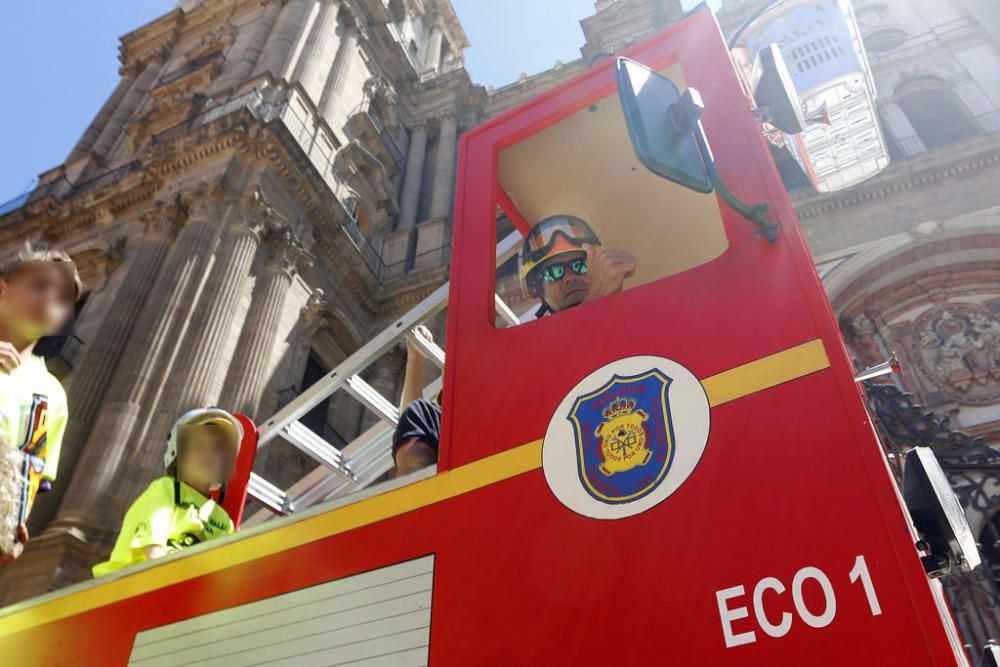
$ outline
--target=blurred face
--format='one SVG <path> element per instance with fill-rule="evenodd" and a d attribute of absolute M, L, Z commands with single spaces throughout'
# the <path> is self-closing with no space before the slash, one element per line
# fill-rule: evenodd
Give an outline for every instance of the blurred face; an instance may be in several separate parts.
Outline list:
<path fill-rule="evenodd" d="M 590 284 L 587 272 L 587 259 L 585 253 L 563 255 L 553 258 L 541 266 L 543 296 L 545 301 L 553 311 L 557 312 L 582 303 L 588 294 Z"/>
<path fill-rule="evenodd" d="M 224 427 L 208 425 L 186 426 L 181 435 L 181 444 L 178 461 L 178 478 L 194 487 L 207 487 L 223 482 L 229 477 L 232 460 L 230 437 Z"/>
<path fill-rule="evenodd" d="M 57 333 L 68 320 L 72 313 L 75 300 L 75 289 L 65 270 L 54 263 L 42 262 L 24 265 L 6 281 L 0 279 L 0 317 L 8 328 L 20 335 L 34 339 Z"/>

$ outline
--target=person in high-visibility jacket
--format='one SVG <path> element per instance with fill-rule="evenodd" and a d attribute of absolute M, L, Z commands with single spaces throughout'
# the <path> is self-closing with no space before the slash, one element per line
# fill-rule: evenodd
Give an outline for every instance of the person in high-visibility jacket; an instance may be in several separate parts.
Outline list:
<path fill-rule="evenodd" d="M 109 560 L 93 566 L 93 574 L 98 576 L 165 555 L 234 532 L 233 522 L 225 510 L 210 496 L 221 488 L 233 472 L 243 435 L 241 423 L 228 412 L 214 407 L 188 411 L 176 423 L 169 434 L 164 460 L 167 475 L 153 481 L 128 510 Z"/>

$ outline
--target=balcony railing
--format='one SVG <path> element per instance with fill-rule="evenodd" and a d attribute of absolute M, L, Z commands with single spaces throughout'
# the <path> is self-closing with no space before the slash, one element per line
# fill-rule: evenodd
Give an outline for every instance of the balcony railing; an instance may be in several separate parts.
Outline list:
<path fill-rule="evenodd" d="M 334 165 L 337 143 L 318 119 L 301 113 L 286 90 L 274 88 L 266 95 L 255 89 L 199 113 L 172 127 L 153 135 L 152 143 L 161 143 L 232 114 L 245 110 L 265 123 L 280 122 L 289 133 L 326 184 L 336 200 L 347 209 L 347 203 L 354 195 L 339 179 Z M 375 244 L 364 234 L 350 210 L 346 212 L 353 221 L 341 227 L 374 275 L 384 281 L 399 277 L 411 270 L 429 268 L 448 261 L 450 254 L 450 245 L 417 255 L 409 261 L 386 265 Z M 141 163 L 137 160 L 102 173 L 79 184 L 73 184 L 61 176 L 25 195 L 21 195 L 0 206 L 0 216 L 51 194 L 62 201 L 86 191 L 102 187 L 141 167 Z"/>

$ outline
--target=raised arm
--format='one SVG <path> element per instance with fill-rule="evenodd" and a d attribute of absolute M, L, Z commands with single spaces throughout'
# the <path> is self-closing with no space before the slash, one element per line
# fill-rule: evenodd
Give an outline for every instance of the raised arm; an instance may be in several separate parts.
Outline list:
<path fill-rule="evenodd" d="M 422 397 L 423 388 L 422 383 L 424 366 L 426 358 L 420 348 L 411 341 L 409 336 L 406 340 L 407 352 L 407 358 L 402 391 L 399 407 L 401 411 L 412 402 Z M 429 342 L 433 342 L 433 336 L 427 327 L 421 325 L 416 328 L 416 334 L 422 337 Z"/>

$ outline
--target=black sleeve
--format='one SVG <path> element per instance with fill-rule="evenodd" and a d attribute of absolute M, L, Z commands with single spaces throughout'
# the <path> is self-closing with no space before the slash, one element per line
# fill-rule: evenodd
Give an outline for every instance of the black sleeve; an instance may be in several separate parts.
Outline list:
<path fill-rule="evenodd" d="M 439 446 L 441 422 L 441 408 L 433 402 L 423 399 L 418 399 L 409 404 L 402 412 L 396 429 L 393 436 L 393 446 L 392 451 L 394 459 L 399 446 L 403 443 L 415 439 L 425 443 L 432 447 L 437 454 Z"/>

